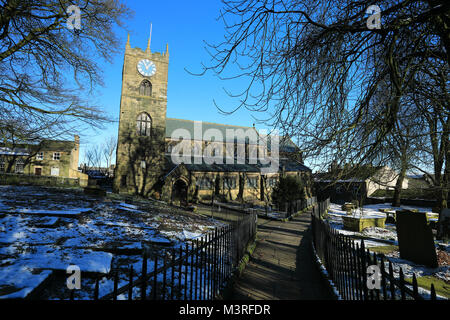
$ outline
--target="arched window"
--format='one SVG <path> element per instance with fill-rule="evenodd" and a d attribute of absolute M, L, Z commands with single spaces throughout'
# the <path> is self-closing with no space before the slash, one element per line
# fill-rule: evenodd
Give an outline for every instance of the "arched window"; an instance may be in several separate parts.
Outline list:
<path fill-rule="evenodd" d="M 137 131 L 138 135 L 143 136 L 150 136 L 151 134 L 152 121 L 150 116 L 146 113 L 144 112 L 140 114 L 139 114 L 137 118 Z"/>
<path fill-rule="evenodd" d="M 140 95 L 149 96 L 153 95 L 152 94 L 152 84 L 147 80 L 143 80 L 140 85 L 139 92 Z"/>

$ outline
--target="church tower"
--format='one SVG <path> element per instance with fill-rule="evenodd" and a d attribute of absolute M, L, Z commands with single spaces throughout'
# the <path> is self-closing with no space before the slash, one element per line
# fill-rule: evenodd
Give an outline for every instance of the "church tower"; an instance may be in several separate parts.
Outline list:
<path fill-rule="evenodd" d="M 152 52 L 150 47 L 151 43 L 151 30 L 147 46 L 145 51 L 139 48 L 131 48 L 130 43 L 130 36 L 128 35 L 125 51 L 122 79 L 118 139 L 114 185 L 114 191 L 124 193 L 134 193 L 146 196 L 150 195 L 157 186 L 164 169 L 165 133 L 167 98 L 168 68 L 169 57 L 168 44 L 164 53 Z"/>

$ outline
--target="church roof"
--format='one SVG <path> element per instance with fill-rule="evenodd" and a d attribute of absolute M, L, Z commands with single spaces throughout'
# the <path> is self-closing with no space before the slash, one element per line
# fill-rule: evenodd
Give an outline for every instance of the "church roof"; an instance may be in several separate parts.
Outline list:
<path fill-rule="evenodd" d="M 201 160 L 199 164 L 196 164 L 193 157 L 189 164 L 183 163 L 187 170 L 193 172 L 261 172 L 261 168 L 270 167 L 270 164 L 262 164 L 259 160 L 256 164 L 249 163 L 239 164 L 237 163 L 227 164 L 225 158 L 222 164 L 208 164 Z M 299 162 L 291 159 L 285 158 L 279 158 L 279 171 L 294 172 L 311 172 L 311 169 Z M 170 154 L 166 154 L 166 171 L 168 172 L 175 168 L 178 165 L 173 162 Z"/>
<path fill-rule="evenodd" d="M 249 142 L 249 134 L 255 133 L 255 138 L 261 137 L 265 140 L 267 136 L 260 133 L 253 127 L 231 125 L 189 120 L 170 118 L 166 118 L 166 125 L 165 138 L 171 138 L 173 132 L 178 129 L 185 129 L 193 140 L 206 140 L 202 137 L 196 137 L 195 132 L 195 128 L 196 124 L 201 129 L 200 133 L 204 135 L 207 130 L 212 129 L 218 130 L 221 134 L 224 142 L 234 142 L 234 137 L 227 137 L 227 130 L 241 130 L 244 132 L 244 136 L 238 136 L 236 140 L 239 143 L 244 143 L 245 138 L 245 142 Z M 294 152 L 298 150 L 298 146 L 288 137 L 284 136 L 279 136 L 279 152 Z M 271 151 L 271 139 L 267 139 L 268 150 Z M 257 139 L 254 144 L 258 144 Z"/>
<path fill-rule="evenodd" d="M 204 140 L 203 136 L 197 138 L 195 134 L 195 126 L 201 129 L 202 136 L 207 130 L 214 129 L 219 131 L 222 135 L 224 141 L 233 143 L 234 139 L 230 141 L 226 140 L 227 138 L 227 130 L 243 130 L 244 133 L 250 133 L 254 131 L 257 138 L 257 133 L 256 129 L 252 127 L 248 127 L 232 125 L 220 124 L 201 121 L 196 121 L 170 118 L 166 118 L 166 138 L 171 138 L 172 133 L 177 129 L 184 129 L 188 131 L 192 139 L 197 140 Z M 239 136 L 237 142 L 243 143 L 244 141 L 239 139 Z M 248 141 L 248 136 L 246 136 L 244 140 Z"/>

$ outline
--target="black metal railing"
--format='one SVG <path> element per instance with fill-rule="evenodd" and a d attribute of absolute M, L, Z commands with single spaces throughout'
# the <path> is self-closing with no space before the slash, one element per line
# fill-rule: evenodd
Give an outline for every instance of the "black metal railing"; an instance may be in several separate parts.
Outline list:
<path fill-rule="evenodd" d="M 256 237 L 256 214 L 248 214 L 241 219 L 221 228 L 217 228 L 213 231 L 198 239 L 188 241 L 176 248 L 149 248 L 143 251 L 142 260 L 142 267 L 139 275 L 131 266 L 126 275 L 128 279 L 127 284 L 119 286 L 119 271 L 111 271 L 114 280 L 113 291 L 100 297 L 100 278 L 97 278 L 90 294 L 93 300 L 117 300 L 120 295 L 122 299 L 135 300 L 210 300 L 216 298 L 221 292 L 243 257 L 249 241 Z M 70 291 L 70 299 L 74 299 L 74 290 Z"/>
<path fill-rule="evenodd" d="M 361 245 L 348 236 L 341 234 L 330 226 L 323 218 L 329 204 L 329 199 L 317 204 L 312 211 L 313 246 L 318 257 L 324 266 L 340 297 L 345 300 L 425 300 L 424 296 L 419 294 L 419 287 L 414 273 L 410 284 L 405 279 L 402 267 L 398 272 L 399 276 L 395 278 L 393 264 L 385 255 L 370 252 L 365 246 L 364 240 L 361 240 Z M 430 299 L 436 300 L 435 286 L 431 283 L 430 294 Z M 367 269 L 372 265 L 372 271 Z M 375 274 L 378 269 L 379 273 Z"/>

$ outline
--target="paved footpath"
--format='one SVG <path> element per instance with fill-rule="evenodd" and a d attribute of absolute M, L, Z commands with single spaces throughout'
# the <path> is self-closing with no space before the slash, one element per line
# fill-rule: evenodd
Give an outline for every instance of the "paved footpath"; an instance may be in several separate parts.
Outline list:
<path fill-rule="evenodd" d="M 276 221 L 258 218 L 258 240 L 256 248 L 249 263 L 235 284 L 232 299 L 239 300 L 322 300 L 333 299 L 325 284 L 315 263 L 311 245 L 310 212 L 306 212 L 287 222 Z"/>

